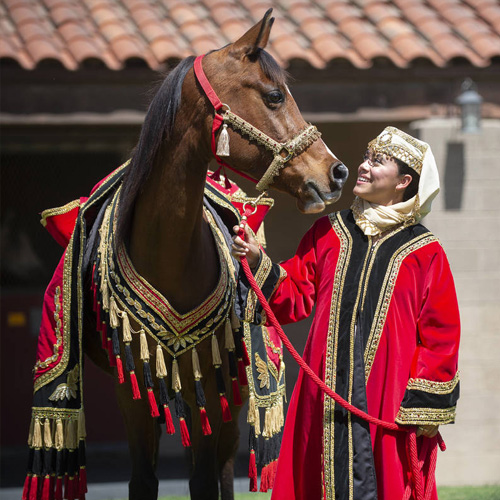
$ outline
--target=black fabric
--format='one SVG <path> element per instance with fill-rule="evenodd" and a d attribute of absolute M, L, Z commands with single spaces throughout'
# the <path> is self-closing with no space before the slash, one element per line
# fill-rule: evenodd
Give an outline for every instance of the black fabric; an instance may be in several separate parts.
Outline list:
<path fill-rule="evenodd" d="M 405 391 L 405 394 L 401 406 L 405 408 L 422 408 L 445 409 L 456 406 L 460 392 L 460 385 L 458 381 L 457 384 L 453 391 L 448 394 L 435 394 L 423 391 L 411 389 Z"/>

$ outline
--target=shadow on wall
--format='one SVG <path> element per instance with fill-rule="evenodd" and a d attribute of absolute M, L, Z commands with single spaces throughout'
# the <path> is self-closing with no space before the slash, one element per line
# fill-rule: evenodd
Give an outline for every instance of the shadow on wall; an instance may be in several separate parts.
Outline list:
<path fill-rule="evenodd" d="M 462 208 L 462 203 L 464 183 L 465 168 L 464 149 L 464 142 L 448 142 L 447 146 L 445 167 L 444 176 L 444 202 L 446 210 L 458 210 Z"/>

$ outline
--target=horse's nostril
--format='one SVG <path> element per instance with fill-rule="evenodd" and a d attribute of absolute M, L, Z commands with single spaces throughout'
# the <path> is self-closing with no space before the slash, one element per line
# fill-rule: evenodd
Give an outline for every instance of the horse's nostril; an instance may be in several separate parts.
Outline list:
<path fill-rule="evenodd" d="M 340 182 L 344 184 L 348 177 L 349 173 L 347 168 L 343 163 L 339 162 L 332 166 L 331 172 L 332 176 L 333 179 Z"/>

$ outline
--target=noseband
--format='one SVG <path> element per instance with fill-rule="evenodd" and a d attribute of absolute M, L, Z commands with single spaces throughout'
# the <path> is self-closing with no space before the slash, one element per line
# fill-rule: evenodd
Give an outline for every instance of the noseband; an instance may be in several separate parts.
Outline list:
<path fill-rule="evenodd" d="M 222 103 L 206 77 L 202 67 L 203 55 L 197 57 L 194 62 L 194 71 L 197 79 L 215 110 L 215 114 L 213 123 L 211 145 L 213 153 L 219 165 L 226 167 L 255 182 L 255 180 L 236 170 L 223 161 L 220 157 L 217 150 L 215 136 L 220 127 L 224 125 L 221 135 L 228 132 L 224 130 L 229 123 L 233 130 L 239 131 L 242 136 L 248 136 L 248 141 L 253 140 L 275 154 L 274 158 L 262 177 L 257 183 L 256 188 L 260 191 L 265 191 L 273 182 L 275 177 L 279 175 L 281 169 L 293 158 L 299 155 L 322 135 L 316 127 L 310 124 L 297 135 L 285 143 L 278 142 L 242 118 L 232 112 L 227 104 Z"/>

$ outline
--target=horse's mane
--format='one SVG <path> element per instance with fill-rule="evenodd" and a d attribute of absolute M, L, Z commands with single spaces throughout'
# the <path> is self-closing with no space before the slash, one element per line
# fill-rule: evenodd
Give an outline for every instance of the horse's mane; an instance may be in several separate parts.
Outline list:
<path fill-rule="evenodd" d="M 143 124 L 138 142 L 135 147 L 129 164 L 124 175 L 120 198 L 116 239 L 118 243 L 125 241 L 135 202 L 157 159 L 162 144 L 170 139 L 175 120 L 175 117 L 181 101 L 182 86 L 186 75 L 193 65 L 195 57 L 190 56 L 183 60 L 168 74 L 159 87 L 150 104 Z M 261 68 L 266 77 L 280 85 L 286 85 L 288 76 L 271 55 L 262 49 L 258 49 L 252 57 L 259 62 Z"/>

